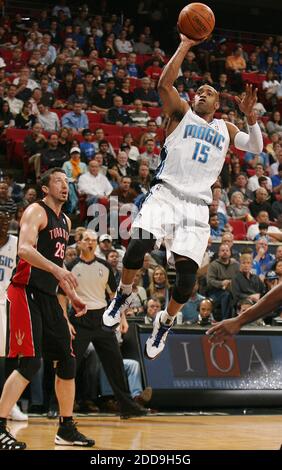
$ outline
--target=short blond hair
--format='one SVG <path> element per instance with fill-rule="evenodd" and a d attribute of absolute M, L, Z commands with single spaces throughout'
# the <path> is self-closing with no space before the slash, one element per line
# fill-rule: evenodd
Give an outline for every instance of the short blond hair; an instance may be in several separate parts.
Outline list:
<path fill-rule="evenodd" d="M 246 261 L 253 261 L 253 257 L 252 254 L 248 253 L 243 253 L 240 257 L 240 263 Z"/>

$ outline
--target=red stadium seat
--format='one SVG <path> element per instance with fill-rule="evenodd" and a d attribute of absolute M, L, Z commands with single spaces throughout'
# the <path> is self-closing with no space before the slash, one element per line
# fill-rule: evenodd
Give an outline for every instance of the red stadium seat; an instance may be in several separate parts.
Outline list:
<path fill-rule="evenodd" d="M 246 227 L 245 223 L 241 220 L 229 218 L 228 222 L 231 226 L 233 229 L 233 233 L 235 241 L 236 240 L 244 240 L 246 237 Z"/>
<path fill-rule="evenodd" d="M 94 124 L 102 122 L 102 115 L 98 113 L 88 112 L 86 112 L 88 119 L 89 123 L 89 127 L 93 125 L 91 124 Z"/>
<path fill-rule="evenodd" d="M 145 109 L 149 112 L 150 118 L 155 119 L 159 116 L 161 115 L 162 109 L 159 107 L 149 107 Z"/>

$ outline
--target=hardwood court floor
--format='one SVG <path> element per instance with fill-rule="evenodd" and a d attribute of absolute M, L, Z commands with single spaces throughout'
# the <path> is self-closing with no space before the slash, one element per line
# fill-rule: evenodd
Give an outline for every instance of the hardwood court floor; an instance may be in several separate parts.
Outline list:
<path fill-rule="evenodd" d="M 80 431 L 96 440 L 95 450 L 168 450 L 172 449 L 179 450 L 275 450 L 279 449 L 282 442 L 282 417 L 277 415 L 243 416 L 170 416 L 154 416 L 124 420 L 114 417 L 95 416 L 78 418 Z M 44 417 L 30 418 L 28 424 L 22 423 L 8 422 L 12 433 L 16 433 L 17 438 L 26 442 L 30 450 L 70 449 L 70 447 L 55 446 L 53 442 L 57 427 L 57 421 L 51 421 Z"/>

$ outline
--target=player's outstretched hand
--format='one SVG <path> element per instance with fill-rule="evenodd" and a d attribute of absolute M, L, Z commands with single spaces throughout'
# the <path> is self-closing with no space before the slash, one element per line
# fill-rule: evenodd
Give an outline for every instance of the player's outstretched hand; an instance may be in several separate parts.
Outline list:
<path fill-rule="evenodd" d="M 210 337 L 210 341 L 213 343 L 217 343 L 223 341 L 229 337 L 238 333 L 240 329 L 240 325 L 238 320 L 238 316 L 237 318 L 235 318 L 224 320 L 218 323 L 217 323 L 208 330 L 207 330 L 206 334 Z"/>
<path fill-rule="evenodd" d="M 247 117 L 250 116 L 253 112 L 253 108 L 257 101 L 257 88 L 253 88 L 252 84 L 247 84 L 246 87 L 245 93 L 242 99 L 238 98 L 240 97 L 235 96 L 235 99 L 237 103 L 239 108 Z"/>

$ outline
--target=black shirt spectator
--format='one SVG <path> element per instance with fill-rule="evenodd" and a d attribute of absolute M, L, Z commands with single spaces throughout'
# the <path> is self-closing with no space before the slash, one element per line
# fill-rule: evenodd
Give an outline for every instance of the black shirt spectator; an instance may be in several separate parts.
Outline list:
<path fill-rule="evenodd" d="M 32 107 L 31 103 L 27 102 L 25 102 L 22 109 L 21 113 L 17 114 L 16 118 L 15 119 L 15 127 L 20 129 L 24 129 L 28 130 L 32 128 L 36 122 L 36 118 L 34 114 L 31 113 L 31 109 Z"/>
<path fill-rule="evenodd" d="M 272 210 L 271 204 L 267 201 L 268 197 L 268 193 L 267 193 L 266 189 L 261 187 L 255 191 L 255 200 L 250 203 L 249 207 L 251 214 L 255 219 L 259 213 L 259 212 L 264 211 L 268 213 L 270 220 L 274 220 L 274 216 Z"/>
<path fill-rule="evenodd" d="M 113 99 L 113 107 L 109 109 L 105 117 L 105 122 L 112 124 L 124 125 L 129 123 L 130 119 L 126 110 L 123 109 L 123 101 L 121 97 L 116 95 Z"/>
<path fill-rule="evenodd" d="M 46 147 L 46 139 L 42 134 L 42 127 L 39 123 L 35 123 L 33 127 L 32 132 L 31 134 L 27 135 L 24 141 L 24 148 L 28 155 L 32 155 L 40 153 L 41 154 L 43 149 Z"/>

